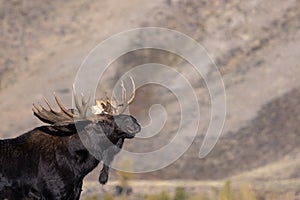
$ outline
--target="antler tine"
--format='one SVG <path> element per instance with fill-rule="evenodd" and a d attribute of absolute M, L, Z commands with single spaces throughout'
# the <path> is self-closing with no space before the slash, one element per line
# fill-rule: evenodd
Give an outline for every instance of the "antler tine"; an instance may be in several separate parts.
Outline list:
<path fill-rule="evenodd" d="M 78 101 L 78 97 L 75 89 L 75 85 L 73 83 L 73 94 L 76 108 L 77 108 L 80 113 L 80 106 Z"/>
<path fill-rule="evenodd" d="M 36 109 L 36 111 L 41 112 L 39 111 L 41 111 L 38 106 L 36 106 L 33 102 L 33 106 L 35 110 Z M 34 109 L 33 111 L 35 112 L 35 111 Z"/>
<path fill-rule="evenodd" d="M 133 79 L 130 75 L 130 77 L 132 84 L 132 89 L 133 91 L 131 96 L 127 103 L 130 104 L 132 103 L 135 97 L 136 91 L 136 87 Z"/>
<path fill-rule="evenodd" d="M 126 90 L 124 86 L 123 81 L 121 81 L 121 85 L 123 94 L 122 93 L 123 100 L 122 104 L 118 106 L 122 106 L 120 110 L 119 109 L 118 114 L 120 114 L 124 112 L 128 105 L 132 103 L 135 97 L 135 84 L 132 77 L 130 77 L 132 83 L 133 91 L 131 96 L 130 98 L 126 103 Z M 124 94 L 125 92 L 125 96 Z"/>
<path fill-rule="evenodd" d="M 117 109 L 118 105 L 118 102 L 114 92 L 112 94 L 111 102 L 110 102 L 112 107 L 115 109 Z"/>
<path fill-rule="evenodd" d="M 39 105 L 41 108 L 41 109 L 49 112 L 49 110 L 39 103 Z M 51 111 L 51 110 L 50 109 L 50 111 Z"/>
<path fill-rule="evenodd" d="M 37 111 L 36 108 L 32 108 L 32 111 L 35 113 L 39 112 Z M 33 104 L 33 106 L 34 106 L 34 105 Z"/>
<path fill-rule="evenodd" d="M 64 106 L 57 96 L 56 96 L 54 92 L 54 97 L 58 105 L 63 112 L 69 116 L 73 118 L 74 117 L 76 116 L 70 111 L 66 108 Z"/>
<path fill-rule="evenodd" d="M 33 104 L 33 105 L 35 109 L 34 111 L 33 109 L 34 112 L 38 114 L 38 113 L 42 114 L 40 113 L 51 112 L 51 109 L 50 111 L 43 106 L 39 103 L 37 104 L 40 106 L 38 106 L 35 104 Z"/>
<path fill-rule="evenodd" d="M 86 115 L 88 108 L 90 99 L 90 95 L 87 100 L 88 101 L 85 101 L 83 93 L 81 96 L 82 96 L 82 100 L 81 104 L 82 104 L 80 107 L 80 103 L 79 105 L 77 94 L 75 89 L 75 85 L 73 83 L 73 94 L 76 107 L 79 112 L 80 116 L 82 117 L 86 117 Z"/>
<path fill-rule="evenodd" d="M 86 114 L 89 107 L 88 108 L 90 100 L 90 94 L 87 100 L 85 101 L 83 94 L 82 95 L 82 105 L 81 112 L 83 113 L 81 113 L 83 117 L 86 117 Z"/>
<path fill-rule="evenodd" d="M 122 94 L 122 103 L 120 104 L 124 106 L 126 103 L 126 88 L 125 88 L 123 80 L 121 80 Z"/>
<path fill-rule="evenodd" d="M 50 109 L 50 111 L 54 113 L 58 113 L 52 106 L 50 103 L 46 98 L 46 97 L 43 96 L 43 98 L 46 103 Z"/>

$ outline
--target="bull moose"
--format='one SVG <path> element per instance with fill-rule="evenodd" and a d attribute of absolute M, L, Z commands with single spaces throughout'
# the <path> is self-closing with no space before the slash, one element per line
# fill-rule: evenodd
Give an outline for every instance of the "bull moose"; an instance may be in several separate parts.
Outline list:
<path fill-rule="evenodd" d="M 0 140 L 0 199 L 19 200 L 31 199 L 38 200 L 76 200 L 80 198 L 82 187 L 84 177 L 95 168 L 102 159 L 103 165 L 99 178 L 100 184 L 104 184 L 108 181 L 109 165 L 115 155 L 119 152 L 123 145 L 124 139 L 129 138 L 133 138 L 141 129 L 136 119 L 130 115 L 122 114 L 127 106 L 132 102 L 135 96 L 135 86 L 131 77 L 133 87 L 133 91 L 129 99 L 126 98 L 126 91 L 122 81 L 122 101 L 121 105 L 115 98 L 106 98 L 106 100 L 96 101 L 96 105 L 92 107 L 89 106 L 89 97 L 86 101 L 83 96 L 80 104 L 73 86 L 73 91 L 76 109 L 67 109 L 62 103 L 56 95 L 54 95 L 56 102 L 60 109 L 59 111 L 53 108 L 49 101 L 45 97 L 45 102 L 49 108 L 39 105 L 33 104 L 33 112 L 35 116 L 49 125 L 40 126 L 34 129 L 13 139 L 6 139 Z M 87 116 L 87 112 L 90 107 L 94 113 L 92 116 Z"/>

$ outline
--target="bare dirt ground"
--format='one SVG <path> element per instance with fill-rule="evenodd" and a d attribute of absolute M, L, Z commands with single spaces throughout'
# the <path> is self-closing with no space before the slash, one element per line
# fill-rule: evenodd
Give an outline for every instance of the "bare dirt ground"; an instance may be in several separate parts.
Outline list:
<path fill-rule="evenodd" d="M 156 60 L 171 65 L 186 76 L 196 90 L 202 112 L 199 134 L 190 149 L 177 161 L 165 169 L 151 173 L 137 175 L 137 179 L 194 179 L 209 184 L 228 179 L 239 181 L 260 181 L 271 182 L 293 180 L 299 178 L 299 131 L 298 122 L 300 118 L 299 104 L 300 100 L 299 87 L 300 69 L 299 65 L 300 29 L 300 5 L 297 0 L 277 1 L 240 1 L 236 0 L 222 1 L 137 1 L 48 1 L 44 2 L 15 0 L 11 1 L 0 0 L 0 98 L 1 120 L 0 133 L 3 138 L 16 136 L 41 124 L 38 120 L 32 116 L 31 107 L 33 101 L 41 100 L 42 96 L 51 97 L 54 90 L 67 105 L 71 105 L 71 88 L 76 72 L 84 58 L 92 48 L 104 39 L 116 33 L 132 28 L 147 26 L 159 26 L 178 30 L 192 37 L 204 46 L 215 61 L 222 75 L 225 84 L 227 97 L 227 116 L 222 138 L 209 156 L 202 160 L 198 159 L 198 151 L 210 118 L 210 107 L 209 94 L 203 82 L 185 62 L 169 59 L 158 52 L 152 52 Z M 141 90 L 134 106 L 134 111 L 141 110 L 137 115 L 143 120 L 147 114 L 147 109 L 161 97 L 160 103 L 168 105 L 167 111 L 170 116 L 176 116 L 176 102 L 173 98 L 155 95 L 159 90 L 148 88 Z M 117 76 L 119 70 L 126 71 L 137 64 L 148 60 L 145 55 L 150 55 L 142 52 L 120 61 L 115 70 L 108 74 L 108 78 Z M 171 131 L 161 136 L 159 140 L 148 140 L 141 143 L 133 142 L 127 148 L 137 148 L 141 150 L 150 150 L 166 143 L 172 135 Z M 96 181 L 99 173 L 98 168 L 87 180 Z M 169 126 L 176 124 L 177 117 L 169 119 Z M 115 171 L 112 171 L 111 180 L 116 178 Z M 95 187 L 95 182 L 91 182 L 91 189 Z M 157 183 L 149 182 L 149 187 Z"/>

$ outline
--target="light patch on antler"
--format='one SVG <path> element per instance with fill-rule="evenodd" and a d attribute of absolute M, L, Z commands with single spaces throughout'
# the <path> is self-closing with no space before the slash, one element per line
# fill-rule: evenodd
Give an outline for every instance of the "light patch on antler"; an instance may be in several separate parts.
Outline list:
<path fill-rule="evenodd" d="M 98 101 L 100 100 L 97 100 L 95 101 L 96 105 L 90 107 L 91 112 L 94 114 L 101 114 L 106 113 L 104 108 L 105 106 L 105 102 L 102 100 Z"/>
<path fill-rule="evenodd" d="M 113 92 L 113 98 L 109 98 L 107 95 L 105 100 L 101 99 L 102 100 L 97 100 L 95 101 L 95 105 L 90 107 L 91 112 L 94 114 L 108 114 L 113 115 L 120 114 L 124 112 L 128 105 L 132 103 L 134 98 L 135 98 L 135 84 L 132 77 L 130 77 L 132 84 L 132 93 L 128 101 L 126 95 L 126 90 L 123 81 L 121 81 L 122 95 L 122 101 L 120 104 L 117 100 Z"/>
<path fill-rule="evenodd" d="M 97 114 L 101 114 L 105 113 L 103 108 L 96 105 L 95 106 L 91 106 L 90 108 L 92 113 L 96 115 Z"/>

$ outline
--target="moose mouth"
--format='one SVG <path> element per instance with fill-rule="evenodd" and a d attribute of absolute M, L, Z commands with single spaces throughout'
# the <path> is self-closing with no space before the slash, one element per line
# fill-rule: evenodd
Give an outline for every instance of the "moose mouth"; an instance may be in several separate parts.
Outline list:
<path fill-rule="evenodd" d="M 124 132 L 120 135 L 125 138 L 131 139 L 135 137 L 135 134 L 133 133 L 128 133 Z"/>
<path fill-rule="evenodd" d="M 126 131 L 127 132 L 122 132 L 121 136 L 125 138 L 130 138 L 128 139 L 134 138 L 137 133 L 140 132 L 141 129 L 139 125 L 138 127 L 132 128 L 128 127 Z"/>

